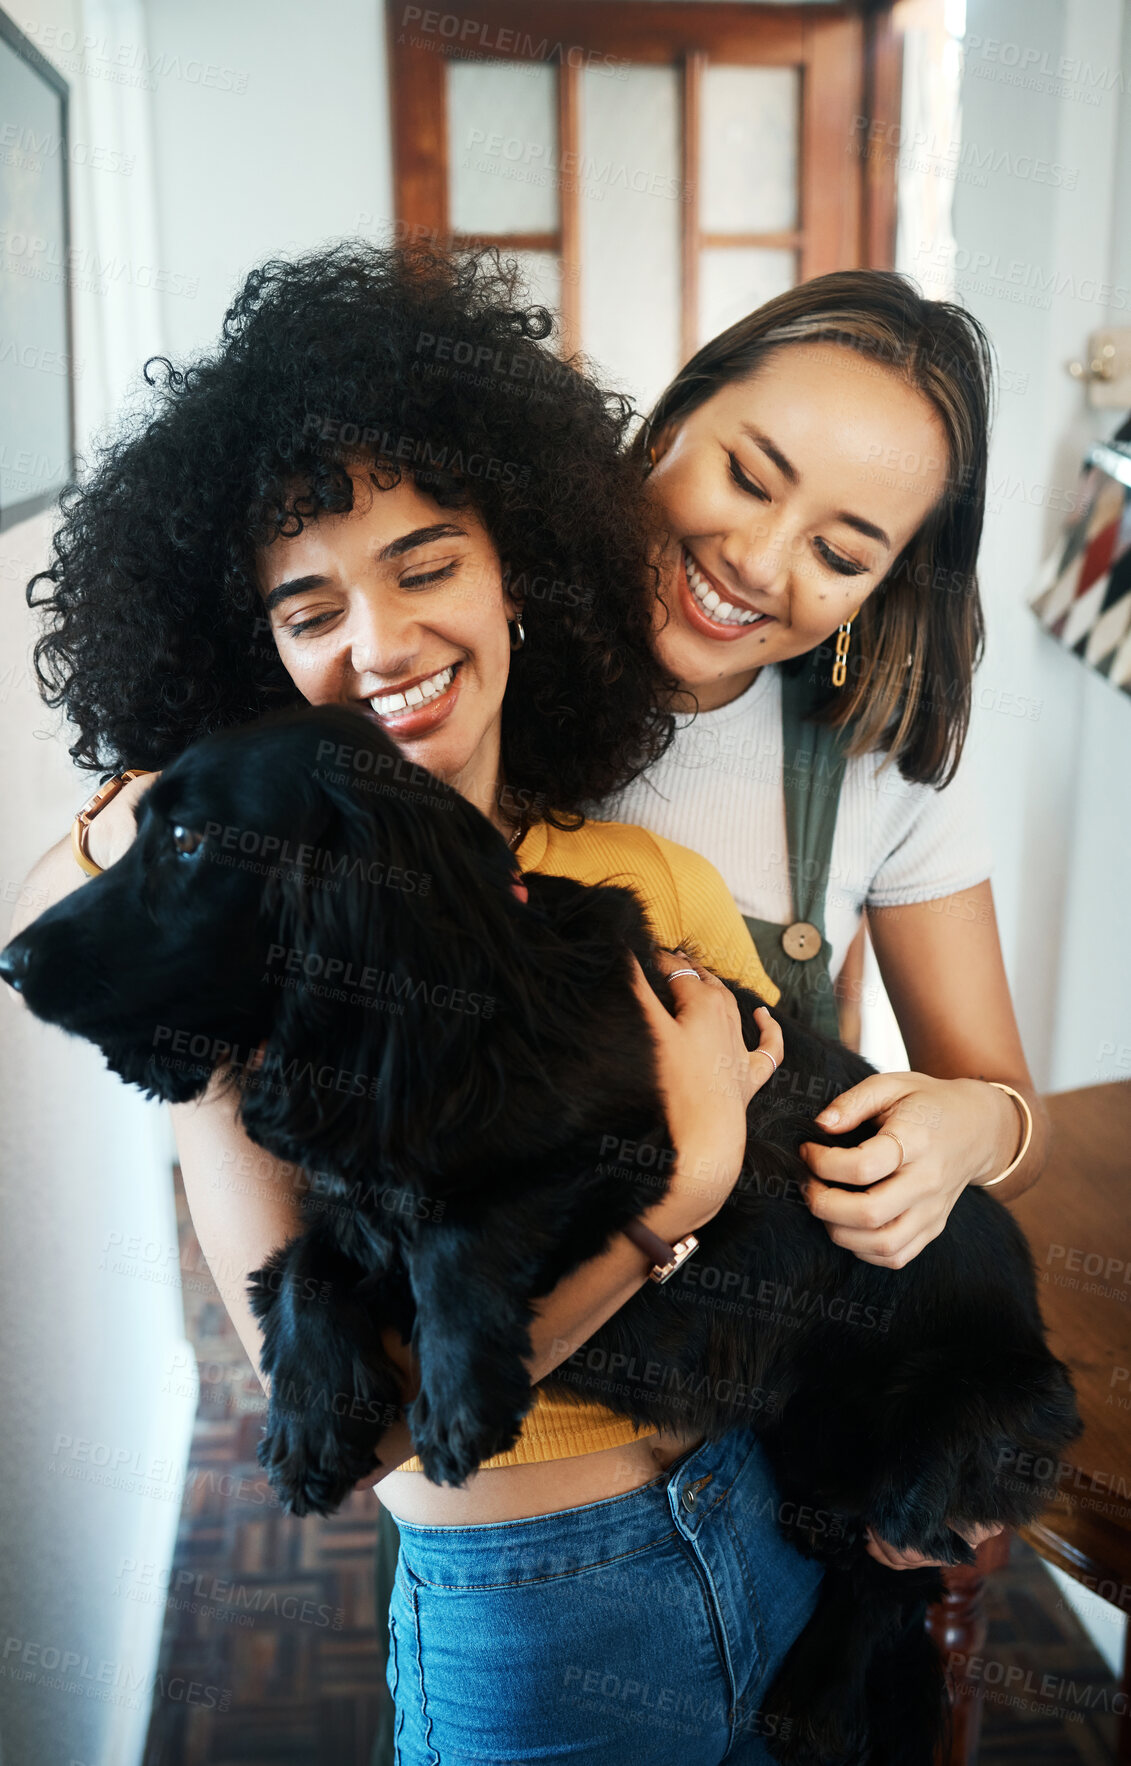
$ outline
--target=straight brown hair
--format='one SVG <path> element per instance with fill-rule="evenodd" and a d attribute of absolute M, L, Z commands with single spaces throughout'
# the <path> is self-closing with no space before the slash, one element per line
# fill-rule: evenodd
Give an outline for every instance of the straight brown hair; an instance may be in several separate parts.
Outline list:
<path fill-rule="evenodd" d="M 925 298 L 908 277 L 888 270 L 839 271 L 802 283 L 769 301 L 703 346 L 682 368 L 657 402 L 631 445 L 643 471 L 652 439 L 681 421 L 725 386 L 751 376 L 772 352 L 793 345 L 830 341 L 853 350 L 922 392 L 940 416 L 948 442 L 947 482 L 941 499 L 863 605 L 853 625 L 846 684 L 839 690 L 831 686 L 832 640 L 781 666 L 793 672 L 809 671 L 815 720 L 844 730 L 843 745 L 849 756 L 884 748 L 906 779 L 942 787 L 953 777 L 969 728 L 974 673 L 984 648 L 984 621 L 975 571 L 984 515 L 993 384 L 993 349 L 979 322 L 955 303 Z"/>

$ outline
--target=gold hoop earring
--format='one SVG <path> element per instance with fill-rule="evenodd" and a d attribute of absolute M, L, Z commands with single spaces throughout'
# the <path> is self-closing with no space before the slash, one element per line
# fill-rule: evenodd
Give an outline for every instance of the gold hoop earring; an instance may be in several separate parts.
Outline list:
<path fill-rule="evenodd" d="M 517 651 L 521 649 L 525 641 L 524 629 L 520 618 L 517 617 L 513 620 L 508 622 L 510 637 L 510 646 L 512 651 Z"/>
<path fill-rule="evenodd" d="M 859 607 L 847 621 L 842 622 L 837 633 L 834 663 L 832 671 L 832 686 L 839 688 L 843 686 L 846 678 L 846 668 L 850 639 L 852 622 L 860 611 Z"/>

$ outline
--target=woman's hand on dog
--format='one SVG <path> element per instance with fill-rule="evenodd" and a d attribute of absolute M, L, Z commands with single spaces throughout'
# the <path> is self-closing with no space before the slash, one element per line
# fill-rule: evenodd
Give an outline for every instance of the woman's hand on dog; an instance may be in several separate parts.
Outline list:
<path fill-rule="evenodd" d="M 111 801 L 94 818 L 89 827 L 87 845 L 91 859 L 105 871 L 121 858 L 133 843 L 137 830 L 134 812 L 143 795 L 160 777 L 160 773 L 151 773 L 128 781 Z"/>
<path fill-rule="evenodd" d="M 895 1570 L 921 1568 L 929 1566 L 945 1567 L 943 1560 L 931 1559 L 913 1551 L 900 1551 L 878 1538 L 869 1527 L 867 1531 L 868 1542 L 866 1550 L 875 1561 Z M 951 1530 L 960 1536 L 975 1550 L 987 1539 L 998 1535 L 1004 1530 L 1002 1524 L 965 1526 L 951 1522 Z"/>
<path fill-rule="evenodd" d="M 754 1056 L 745 1048 L 737 999 L 713 973 L 698 966 L 683 952 L 658 951 L 654 960 L 665 975 L 695 966 L 696 975 L 677 975 L 670 983 L 675 1003 L 674 1017 L 662 1006 L 633 957 L 634 985 L 652 1033 L 657 1054 L 658 1078 L 668 1125 L 677 1156 L 669 1190 L 658 1206 L 643 1218 L 659 1231 L 658 1220 L 677 1236 L 696 1230 L 716 1215 L 730 1196 L 743 1162 L 747 1138 L 746 1109 L 753 1096 L 776 1070 L 769 1060 Z M 760 1030 L 759 1047 L 780 1063 L 784 1053 L 781 1029 L 765 1006 L 755 1013 Z"/>
<path fill-rule="evenodd" d="M 963 1078 L 944 1080 L 917 1071 L 874 1074 L 842 1094 L 815 1118 L 820 1127 L 837 1134 L 878 1117 L 882 1129 L 856 1148 L 828 1148 L 806 1141 L 798 1150 L 817 1178 L 869 1188 L 865 1195 L 832 1188 L 813 1180 L 806 1186 L 805 1199 L 812 1213 L 824 1222 L 832 1240 L 869 1264 L 900 1269 L 944 1230 L 952 1208 L 968 1182 L 978 1183 L 1009 1163 L 1016 1137 L 1017 1109 L 1009 1097 L 980 1081 Z"/>

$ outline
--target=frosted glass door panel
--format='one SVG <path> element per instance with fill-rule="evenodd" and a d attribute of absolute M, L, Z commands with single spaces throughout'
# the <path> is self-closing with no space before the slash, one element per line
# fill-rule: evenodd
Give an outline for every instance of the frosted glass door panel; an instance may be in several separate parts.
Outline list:
<path fill-rule="evenodd" d="M 700 258 L 700 316 L 699 343 L 706 342 L 769 299 L 793 286 L 796 280 L 796 255 L 794 250 L 728 247 L 702 250 Z"/>
<path fill-rule="evenodd" d="M 527 304 L 548 306 L 557 323 L 561 300 L 561 262 L 552 252 L 506 250 L 500 253 L 504 261 L 517 260 L 525 279 Z M 548 341 L 552 345 L 561 348 L 556 331 Z"/>
<path fill-rule="evenodd" d="M 674 67 L 631 66 L 626 80 L 611 80 L 597 69 L 583 71 L 581 78 L 580 128 L 581 337 L 584 349 L 619 386 L 641 401 L 650 402 L 678 368 L 681 289 L 681 234 L 683 207 L 680 148 L 680 84 Z"/>
<path fill-rule="evenodd" d="M 799 72 L 794 68 L 720 66 L 707 66 L 702 76 L 700 145 L 702 186 L 700 202 L 701 231 L 712 234 L 771 232 L 795 229 L 798 223 L 798 192 Z"/>
<path fill-rule="evenodd" d="M 472 234 L 553 232 L 558 228 L 560 175 L 557 122 L 557 68 L 503 60 L 466 62 L 452 60 L 446 63 L 450 223 L 453 231 Z"/>

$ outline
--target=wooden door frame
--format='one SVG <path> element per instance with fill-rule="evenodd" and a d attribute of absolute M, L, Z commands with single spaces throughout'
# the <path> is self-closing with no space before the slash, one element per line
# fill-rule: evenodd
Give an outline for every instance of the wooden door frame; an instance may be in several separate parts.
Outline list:
<path fill-rule="evenodd" d="M 473 0 L 474 10 L 456 15 L 386 0 L 397 228 L 452 246 L 479 244 L 481 240 L 450 231 L 444 61 L 458 55 L 559 65 L 558 130 L 560 164 L 577 163 L 580 69 L 597 61 L 681 66 L 685 197 L 682 227 L 682 340 L 685 359 L 696 348 L 699 249 L 712 241 L 700 231 L 697 200 L 699 88 L 706 63 L 801 67 L 800 216 L 795 232 L 728 237 L 728 243 L 797 249 L 800 282 L 839 267 L 891 267 L 894 259 L 896 198 L 894 157 L 868 151 L 872 139 L 890 139 L 889 125 L 899 125 L 900 53 L 889 0 L 808 6 L 772 6 L 668 0 L 661 6 L 646 0 Z M 578 343 L 580 288 L 578 179 L 560 177 L 559 228 L 547 234 L 490 235 L 503 250 L 551 250 L 561 261 L 563 347 L 568 354 Z M 854 179 L 837 175 L 847 156 L 859 162 Z M 808 100 L 814 86 L 824 94 L 820 105 Z M 757 16 L 757 42 L 751 41 L 751 15 Z"/>

